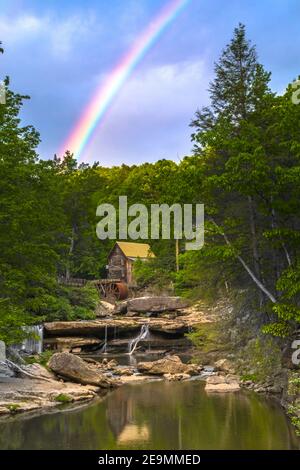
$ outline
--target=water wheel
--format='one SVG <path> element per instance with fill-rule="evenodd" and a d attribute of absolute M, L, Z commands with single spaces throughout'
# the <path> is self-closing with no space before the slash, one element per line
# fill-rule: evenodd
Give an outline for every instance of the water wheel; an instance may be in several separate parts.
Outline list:
<path fill-rule="evenodd" d="M 97 289 L 99 294 L 100 298 L 104 298 L 112 300 L 113 302 L 117 300 L 125 300 L 128 296 L 128 289 L 127 284 L 122 281 L 118 279 L 113 280 L 107 279 L 103 279 L 101 280 L 93 281 L 93 283 Z"/>
<path fill-rule="evenodd" d="M 107 298 L 111 298 L 117 300 L 123 300 L 127 298 L 128 296 L 128 290 L 127 285 L 123 282 L 111 282 L 106 285 L 105 293 Z"/>

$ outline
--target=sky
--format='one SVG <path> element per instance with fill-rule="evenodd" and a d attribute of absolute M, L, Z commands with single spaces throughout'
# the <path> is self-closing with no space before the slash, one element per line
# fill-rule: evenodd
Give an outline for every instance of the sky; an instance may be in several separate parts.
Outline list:
<path fill-rule="evenodd" d="M 299 54 L 300 48 L 300 0 L 190 0 L 185 7 L 148 51 L 113 100 L 107 113 L 96 129 L 89 144 L 82 153 L 82 160 L 91 163 L 97 161 L 104 166 L 150 162 L 165 158 L 178 161 L 192 151 L 190 122 L 196 110 L 210 103 L 207 88 L 213 77 L 213 68 L 222 50 L 231 39 L 234 27 L 240 22 L 245 23 L 248 36 L 256 46 L 260 62 L 272 73 L 271 88 L 281 94 L 289 82 L 297 78 L 300 72 Z M 6 53 L 0 57 L 0 80 L 9 75 L 12 90 L 31 96 L 22 109 L 22 122 L 34 125 L 41 135 L 41 143 L 38 150 L 41 158 L 53 158 L 69 135 L 100 84 L 104 82 L 123 56 L 129 51 L 139 36 L 171 0 L 0 0 L 0 37 Z"/>

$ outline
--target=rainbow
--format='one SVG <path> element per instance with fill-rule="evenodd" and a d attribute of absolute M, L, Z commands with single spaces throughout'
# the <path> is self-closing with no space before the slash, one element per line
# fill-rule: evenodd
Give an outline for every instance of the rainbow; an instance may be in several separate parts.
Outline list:
<path fill-rule="evenodd" d="M 143 58 L 149 50 L 168 26 L 177 16 L 190 0 L 171 0 L 138 38 L 132 47 L 108 76 L 104 83 L 101 83 L 96 92 L 85 109 L 61 148 L 59 155 L 63 155 L 66 150 L 70 150 L 79 161 L 82 157 L 82 152 L 90 140 L 97 126 L 102 122 L 105 115 L 120 90 L 137 65 Z"/>

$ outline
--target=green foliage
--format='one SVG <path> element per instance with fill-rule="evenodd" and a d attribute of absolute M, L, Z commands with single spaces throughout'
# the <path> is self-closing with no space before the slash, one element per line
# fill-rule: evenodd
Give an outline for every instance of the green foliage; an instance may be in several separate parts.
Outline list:
<path fill-rule="evenodd" d="M 134 264 L 134 278 L 137 283 L 140 287 L 158 286 L 162 288 L 170 286 L 171 279 L 170 270 L 166 269 L 157 258 L 153 258 L 146 262 L 138 259 Z"/>
<path fill-rule="evenodd" d="M 257 382 L 258 380 L 257 375 L 255 374 L 242 374 L 240 378 L 242 382 L 244 382 L 248 381 Z"/>
<path fill-rule="evenodd" d="M 48 321 L 53 321 L 74 320 L 79 319 L 86 320 L 95 318 L 95 310 L 99 299 L 95 287 L 91 286 L 87 284 L 85 287 L 73 287 L 59 286 L 54 295 L 48 297 L 43 310 L 41 311 Z"/>
<path fill-rule="evenodd" d="M 299 407 L 297 406 L 289 405 L 288 409 L 288 413 L 291 419 L 291 422 L 294 427 L 295 427 L 295 431 L 298 437 L 299 435 L 300 437 L 300 424 Z"/>
<path fill-rule="evenodd" d="M 196 348 L 203 352 L 207 352 L 218 349 L 222 346 L 221 334 L 219 326 L 215 323 L 204 323 L 199 325 L 191 332 L 186 335 L 191 342 L 193 343 Z"/>
<path fill-rule="evenodd" d="M 207 218 L 206 229 L 206 242 L 203 253 L 212 264 L 217 279 L 222 278 L 230 290 L 255 284 L 258 294 L 257 304 L 267 303 L 270 299 L 274 305 L 271 314 L 265 315 L 264 321 L 269 323 L 262 331 L 282 337 L 288 334 L 299 321 L 299 229 L 299 178 L 300 174 L 299 157 L 299 131 L 300 107 L 292 104 L 290 85 L 283 96 L 277 96 L 271 92 L 268 85 L 270 76 L 258 62 L 255 49 L 246 38 L 245 27 L 241 24 L 235 29 L 232 41 L 224 50 L 215 67 L 215 77 L 210 86 L 211 107 L 198 111 L 192 124 L 195 130 L 192 136 L 195 146 L 194 167 L 198 157 L 197 170 L 203 179 L 197 188 L 198 194 L 205 201 Z M 197 271 L 192 263 L 187 263 L 185 268 L 188 276 L 192 269 L 195 277 Z M 223 284 L 215 282 L 216 292 Z M 214 279 L 208 270 L 208 278 Z"/>
<path fill-rule="evenodd" d="M 288 387 L 288 396 L 290 403 L 288 407 L 288 413 L 291 419 L 292 423 L 295 427 L 297 435 L 300 435 L 300 398 L 299 400 L 300 394 L 300 377 L 299 372 L 293 371 L 289 372 Z"/>
<path fill-rule="evenodd" d="M 9 299 L 0 299 L 0 340 L 4 341 L 8 345 L 21 343 L 28 335 L 22 328 L 25 325 L 31 324 L 35 322 L 34 318 L 26 314 L 26 313 L 22 308 L 12 304 L 9 301 Z"/>
<path fill-rule="evenodd" d="M 293 104 L 291 98 L 293 90 L 290 84 L 283 96 L 276 96 L 269 88 L 270 75 L 258 61 L 256 50 L 247 38 L 245 26 L 239 25 L 215 66 L 215 78 L 210 85 L 210 106 L 198 111 L 192 123 L 193 130 L 194 154 L 177 163 L 164 159 L 155 163 L 107 168 L 98 165 L 78 164 L 70 152 L 48 161 L 39 159 L 36 150 L 40 140 L 38 132 L 31 125 L 22 125 L 20 111 L 27 98 L 10 90 L 7 78 L 7 104 L 0 106 L 0 193 L 1 197 L 0 220 L 0 338 L 9 344 L 20 342 L 25 333 L 20 327 L 44 321 L 94 318 L 97 292 L 89 285 L 82 289 L 65 287 L 57 279 L 75 277 L 87 279 L 104 278 L 108 254 L 114 240 L 99 241 L 96 235 L 96 207 L 102 203 L 110 203 L 117 207 L 119 196 L 127 194 L 128 204 L 143 203 L 149 210 L 150 204 L 205 203 L 205 246 L 201 251 L 185 252 L 185 239 L 179 241 L 179 272 L 176 271 L 175 240 L 148 240 L 157 257 L 147 263 L 136 262 L 134 275 L 141 286 L 153 286 L 159 289 L 174 285 L 177 293 L 190 297 L 211 299 L 254 286 L 257 293 L 257 322 L 266 333 L 283 337 L 298 327 L 300 315 L 299 219 L 300 177 L 300 107 Z"/>
<path fill-rule="evenodd" d="M 54 352 L 50 350 L 46 350 L 41 353 L 41 354 L 33 356 L 28 357 L 25 359 L 27 363 L 28 364 L 32 364 L 37 363 L 45 367 L 46 367 L 51 357 L 54 353 Z"/>
<path fill-rule="evenodd" d="M 283 322 L 274 322 L 266 324 L 262 328 L 262 332 L 265 334 L 269 334 L 275 336 L 275 337 L 284 338 L 289 335 L 290 332 L 291 334 L 291 330 L 288 324 Z"/>
<path fill-rule="evenodd" d="M 281 352 L 280 348 L 274 339 L 270 337 L 269 338 L 259 337 L 259 338 L 249 341 L 246 347 L 239 352 L 238 359 L 238 368 L 239 372 L 244 379 L 248 380 L 247 376 L 252 378 L 248 379 L 257 382 L 262 382 L 271 376 L 275 375 L 281 368 Z"/>

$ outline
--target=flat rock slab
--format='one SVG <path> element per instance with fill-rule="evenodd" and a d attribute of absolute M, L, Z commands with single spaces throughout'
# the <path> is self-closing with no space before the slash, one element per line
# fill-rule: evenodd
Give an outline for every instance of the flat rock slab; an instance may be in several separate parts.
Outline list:
<path fill-rule="evenodd" d="M 232 383 L 230 384 L 224 383 L 222 384 L 206 384 L 205 389 L 206 392 L 225 393 L 228 392 L 236 392 L 240 390 L 240 387 L 238 383 Z"/>
<path fill-rule="evenodd" d="M 240 390 L 240 386 L 237 377 L 233 375 L 229 375 L 225 376 L 221 375 L 214 375 L 207 378 L 205 389 L 206 392 L 215 392 L 220 393 L 231 392 L 235 392 Z"/>
<path fill-rule="evenodd" d="M 157 381 L 161 381 L 163 380 L 162 377 L 155 376 L 151 375 L 133 375 L 129 376 L 121 376 L 120 379 L 121 383 L 124 384 L 140 383 Z"/>
<path fill-rule="evenodd" d="M 100 388 L 92 386 L 83 386 L 79 384 L 69 383 L 55 380 L 48 382 L 32 379 L 25 379 L 15 378 L 6 383 L 1 382 L 0 393 L 0 415 L 14 415 L 22 412 L 44 410 L 58 406 L 61 404 L 57 399 L 59 396 L 63 395 L 68 398 L 70 402 L 78 402 L 93 399 L 98 396 Z M 45 368 L 45 373 L 47 372 Z"/>
<path fill-rule="evenodd" d="M 46 336 L 96 336 L 103 335 L 106 328 L 112 329 L 116 328 L 120 331 L 134 331 L 138 329 L 139 325 L 136 321 L 127 319 L 104 319 L 102 320 L 74 321 L 53 322 L 44 324 L 44 331 Z"/>
<path fill-rule="evenodd" d="M 139 332 L 143 324 L 148 323 L 150 331 L 169 334 L 184 335 L 188 330 L 190 323 L 182 319 L 178 319 L 150 318 L 135 317 L 137 318 L 120 318 L 86 321 L 52 322 L 44 324 L 44 331 L 45 337 L 53 337 L 66 336 L 68 337 L 75 336 L 79 337 L 86 336 L 98 337 L 103 339 L 105 334 L 106 329 L 109 337 L 113 337 L 117 330 L 119 337 L 123 334 Z"/>
<path fill-rule="evenodd" d="M 64 351 L 70 352 L 72 349 L 90 346 L 101 346 L 102 340 L 98 338 L 82 337 L 52 337 L 50 338 L 44 338 L 44 346 L 54 346 L 59 352 Z"/>
<path fill-rule="evenodd" d="M 127 300 L 127 310 L 133 312 L 149 312 L 158 313 L 168 311 L 172 311 L 182 309 L 188 307 L 189 302 L 179 297 L 174 297 L 158 296 L 156 297 L 143 297 L 131 299 Z"/>

